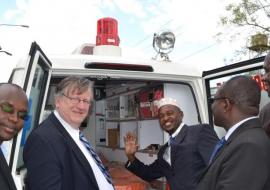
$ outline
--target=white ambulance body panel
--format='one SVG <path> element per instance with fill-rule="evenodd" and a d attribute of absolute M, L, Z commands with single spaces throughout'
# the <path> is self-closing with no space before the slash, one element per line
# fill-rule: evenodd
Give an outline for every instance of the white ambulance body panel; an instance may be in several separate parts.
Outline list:
<path fill-rule="evenodd" d="M 148 144 L 164 143 L 168 140 L 168 136 L 159 128 L 157 118 L 152 108 L 155 96 L 159 96 L 161 92 L 163 97 L 172 97 L 178 100 L 184 113 L 184 122 L 189 125 L 201 123 L 212 123 L 211 111 L 207 102 L 207 98 L 213 96 L 220 82 L 225 79 L 241 73 L 250 71 L 256 75 L 262 68 L 262 58 L 247 66 L 241 64 L 231 68 L 227 67 L 211 71 L 204 73 L 193 66 L 171 62 L 164 62 L 149 60 L 131 60 L 126 58 L 107 56 L 79 55 L 51 56 L 47 58 L 38 45 L 33 42 L 28 58 L 18 64 L 9 80 L 23 87 L 26 91 L 30 101 L 30 121 L 26 122 L 24 128 L 13 141 L 8 142 L 7 150 L 8 154 L 7 159 L 11 168 L 18 189 L 22 189 L 23 179 L 25 173 L 25 169 L 22 157 L 23 146 L 31 130 L 35 127 L 53 111 L 53 94 L 56 84 L 65 77 L 73 75 L 79 76 L 83 76 L 95 81 L 95 87 L 94 91 L 96 106 L 93 105 L 92 112 L 86 122 L 87 128 L 84 129 L 84 133 L 96 149 L 102 153 L 109 161 L 122 162 L 126 161 L 123 146 L 123 138 L 128 128 L 138 134 L 139 144 L 141 139 L 141 147 L 146 148 Z M 146 163 L 151 163 L 156 157 L 155 153 L 151 154 L 145 149 L 141 149 L 137 155 Z M 150 125 L 157 125 L 157 130 L 152 129 L 149 135 L 149 129 L 143 128 L 148 126 L 143 123 L 153 123 Z M 222 136 L 225 132 L 216 127 L 217 135 Z M 150 140 L 156 136 L 158 138 Z M 152 138 L 148 138 L 150 134 Z"/>

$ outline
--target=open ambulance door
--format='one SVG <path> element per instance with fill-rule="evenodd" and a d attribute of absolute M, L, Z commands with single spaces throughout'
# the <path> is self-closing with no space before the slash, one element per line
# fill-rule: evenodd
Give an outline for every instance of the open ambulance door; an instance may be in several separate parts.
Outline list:
<path fill-rule="evenodd" d="M 51 63 L 45 55 L 37 43 L 33 42 L 31 46 L 27 60 L 24 62 L 22 67 L 18 66 L 14 69 L 9 80 L 9 82 L 15 83 L 21 86 L 25 90 L 29 100 L 28 111 L 29 109 L 29 119 L 24 123 L 24 127 L 20 133 L 12 140 L 6 144 L 6 157 L 17 187 L 17 189 L 24 189 L 23 185 L 23 181 L 25 174 L 26 170 L 24 164 L 22 155 L 25 142 L 30 132 L 38 125 L 40 121 L 41 111 L 44 110 L 45 102 L 51 74 Z"/>
<path fill-rule="evenodd" d="M 218 88 L 225 82 L 231 78 L 238 75 L 245 75 L 250 76 L 255 80 L 256 80 L 259 85 L 261 88 L 261 101 L 260 108 L 261 108 L 270 101 L 270 99 L 265 91 L 265 88 L 263 83 L 261 80 L 261 74 L 263 70 L 263 66 L 264 56 L 260 57 L 233 64 L 222 67 L 215 69 L 203 72 L 203 76 L 205 84 L 206 94 L 207 99 L 205 101 L 209 98 L 214 96 Z M 208 108 L 208 113 L 209 123 L 214 125 L 213 122 L 212 114 L 211 110 L 211 106 L 207 101 L 206 104 Z M 223 128 L 219 127 L 215 127 L 215 129 L 219 137 L 221 137 L 225 135 L 225 131 Z"/>

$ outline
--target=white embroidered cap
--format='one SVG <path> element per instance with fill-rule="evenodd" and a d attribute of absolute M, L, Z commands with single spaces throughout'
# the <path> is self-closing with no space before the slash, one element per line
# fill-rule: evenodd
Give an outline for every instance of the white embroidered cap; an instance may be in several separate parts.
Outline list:
<path fill-rule="evenodd" d="M 176 100 L 176 99 L 171 98 L 167 97 L 169 98 L 163 98 L 157 101 L 156 100 L 156 105 L 159 110 L 162 106 L 167 105 L 173 105 L 179 108 L 180 109 L 181 109 L 180 106 Z"/>

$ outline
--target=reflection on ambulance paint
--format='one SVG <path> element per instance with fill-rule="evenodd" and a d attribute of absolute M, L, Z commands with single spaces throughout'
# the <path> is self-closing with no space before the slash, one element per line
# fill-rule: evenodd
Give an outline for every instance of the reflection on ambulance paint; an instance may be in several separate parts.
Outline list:
<path fill-rule="evenodd" d="M 260 75 L 256 75 L 251 77 L 257 82 L 260 87 L 261 90 L 266 90 L 265 85 L 262 81 L 262 78 L 261 80 L 262 76 Z"/>

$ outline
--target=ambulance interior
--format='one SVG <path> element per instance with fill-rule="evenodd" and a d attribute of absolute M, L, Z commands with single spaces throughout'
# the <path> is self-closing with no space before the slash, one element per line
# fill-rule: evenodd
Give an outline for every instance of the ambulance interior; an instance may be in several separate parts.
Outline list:
<path fill-rule="evenodd" d="M 168 139 L 168 135 L 161 130 L 157 117 L 157 111 L 155 105 L 155 101 L 163 97 L 171 97 L 177 99 L 184 114 L 183 122 L 189 125 L 201 123 L 201 118 L 194 90 L 189 83 L 178 82 L 174 81 L 142 80 L 127 79 L 119 76 L 113 79 L 104 78 L 102 79 L 87 77 L 94 82 L 94 102 L 91 108 L 91 112 L 81 127 L 88 139 L 100 154 L 104 162 L 113 169 L 117 168 L 116 176 L 124 174 L 128 171 L 124 170 L 124 165 L 127 160 L 124 151 L 124 137 L 128 131 L 136 134 L 138 139 L 139 150 L 136 156 L 148 165 L 155 160 L 160 146 L 164 144 Z M 50 82 L 44 109 L 40 114 L 43 121 L 54 109 L 54 93 L 56 86 L 65 76 L 52 76 Z M 24 143 L 30 133 L 36 125 L 31 123 L 29 128 L 26 127 L 23 132 L 23 136 L 16 168 L 17 174 L 23 173 L 24 165 L 22 155 Z M 43 84 L 38 80 L 34 80 L 31 92 L 31 104 L 39 104 L 39 95 Z M 39 117 L 35 110 L 31 110 L 30 116 Z M 31 120 L 35 123 L 35 118 Z"/>

